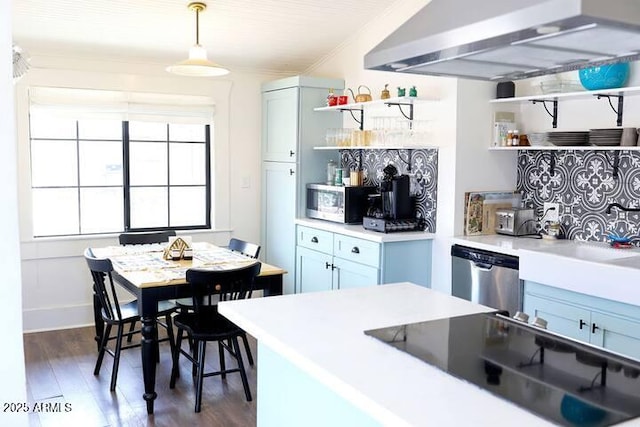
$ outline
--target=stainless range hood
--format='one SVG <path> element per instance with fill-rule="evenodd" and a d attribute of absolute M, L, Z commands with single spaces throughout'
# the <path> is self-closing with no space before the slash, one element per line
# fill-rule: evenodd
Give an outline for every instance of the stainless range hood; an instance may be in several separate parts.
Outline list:
<path fill-rule="evenodd" d="M 515 80 L 598 65 L 640 59 L 640 0 L 433 0 L 364 57 L 364 64 L 366 69 L 489 80 Z"/>

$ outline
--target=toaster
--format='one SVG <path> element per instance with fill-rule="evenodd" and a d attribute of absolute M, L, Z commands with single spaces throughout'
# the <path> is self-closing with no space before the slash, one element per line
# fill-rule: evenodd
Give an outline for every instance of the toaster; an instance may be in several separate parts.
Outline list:
<path fill-rule="evenodd" d="M 528 235 L 533 233 L 535 220 L 533 209 L 509 208 L 504 208 L 500 209 L 497 209 L 495 215 L 495 233 L 516 236 Z"/>

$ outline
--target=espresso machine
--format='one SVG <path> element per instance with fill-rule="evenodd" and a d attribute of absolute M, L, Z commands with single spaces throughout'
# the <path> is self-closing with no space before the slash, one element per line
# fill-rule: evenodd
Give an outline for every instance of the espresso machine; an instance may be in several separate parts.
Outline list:
<path fill-rule="evenodd" d="M 396 167 L 390 164 L 383 169 L 384 176 L 379 187 L 379 194 L 369 196 L 369 207 L 367 211 L 367 215 L 363 218 L 363 226 L 365 229 L 382 232 L 401 231 L 411 231 L 420 229 L 421 222 L 415 218 L 413 205 L 413 201 L 410 195 L 410 179 L 408 175 L 399 175 Z"/>

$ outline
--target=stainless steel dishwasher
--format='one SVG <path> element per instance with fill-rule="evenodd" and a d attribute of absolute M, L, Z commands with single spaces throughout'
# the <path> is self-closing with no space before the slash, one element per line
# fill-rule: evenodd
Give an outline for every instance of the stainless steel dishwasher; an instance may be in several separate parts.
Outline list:
<path fill-rule="evenodd" d="M 451 250 L 452 262 L 452 295 L 500 310 L 507 310 L 511 316 L 522 310 L 523 298 L 523 284 L 519 279 L 519 262 L 518 257 L 457 245 L 453 245 Z"/>

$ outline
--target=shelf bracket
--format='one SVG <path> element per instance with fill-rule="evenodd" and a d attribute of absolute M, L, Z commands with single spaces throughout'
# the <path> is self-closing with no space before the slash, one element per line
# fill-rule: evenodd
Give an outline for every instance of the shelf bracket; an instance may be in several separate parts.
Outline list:
<path fill-rule="evenodd" d="M 578 392 L 582 393 L 587 391 L 591 391 L 597 388 L 602 388 L 606 387 L 607 381 L 607 368 L 608 364 L 604 361 L 600 367 L 600 371 L 596 373 L 594 377 L 589 386 L 581 386 L 578 388 Z M 600 384 L 596 385 L 597 380 L 600 376 Z"/>
<path fill-rule="evenodd" d="M 524 368 L 536 365 L 544 365 L 544 347 L 540 346 L 533 354 L 529 360 L 528 362 L 521 362 L 516 366 L 519 368 Z M 536 355 L 539 355 L 539 359 L 538 362 L 535 362 Z"/>
<path fill-rule="evenodd" d="M 607 161 L 609 164 L 613 169 L 612 176 L 616 181 L 619 177 L 619 171 L 620 155 L 620 151 L 615 150 L 617 151 L 613 151 L 614 158 L 612 164 L 609 160 L 608 152 L 606 155 L 607 157 Z"/>
<path fill-rule="evenodd" d="M 552 126 L 554 129 L 557 128 L 558 110 L 558 101 L 559 100 L 556 99 L 552 100 L 532 100 L 530 101 L 534 104 L 538 103 L 542 103 L 546 111 L 552 119 Z M 547 102 L 552 103 L 553 103 L 553 113 L 551 113 L 547 107 Z"/>
<path fill-rule="evenodd" d="M 607 99 L 612 110 L 616 113 L 617 119 L 617 126 L 622 126 L 623 112 L 623 103 L 624 95 L 610 95 L 598 94 L 593 96 L 595 96 L 599 99 L 603 98 L 607 98 Z M 618 109 L 614 108 L 613 104 L 611 100 L 612 97 L 618 98 Z"/>
<path fill-rule="evenodd" d="M 359 119 L 355 116 L 353 112 L 355 110 L 348 108 L 343 108 L 345 109 L 340 109 L 341 112 L 348 111 L 351 115 L 355 122 L 356 121 L 359 125 L 359 130 L 363 130 L 364 128 L 364 110 L 362 109 L 358 109 L 356 110 L 360 112 L 360 117 Z"/>
<path fill-rule="evenodd" d="M 405 103 L 385 102 L 386 105 L 390 107 L 393 105 L 394 106 L 398 106 L 400 113 L 406 118 L 410 121 L 410 129 L 412 128 L 412 124 L 414 115 L 414 112 L 413 103 Z M 404 105 L 409 106 L 409 115 L 406 114 L 402 108 L 402 106 L 406 106 Z"/>
<path fill-rule="evenodd" d="M 547 152 L 549 155 L 549 171 L 551 176 L 555 175 L 556 160 L 555 157 L 554 153 L 551 151 L 547 151 Z"/>
<path fill-rule="evenodd" d="M 413 149 L 407 149 L 408 155 L 406 160 L 402 157 L 400 153 L 400 149 L 388 149 L 387 152 L 392 151 L 396 151 L 399 159 L 407 166 L 407 172 L 411 174 L 411 167 L 412 153 Z"/>

